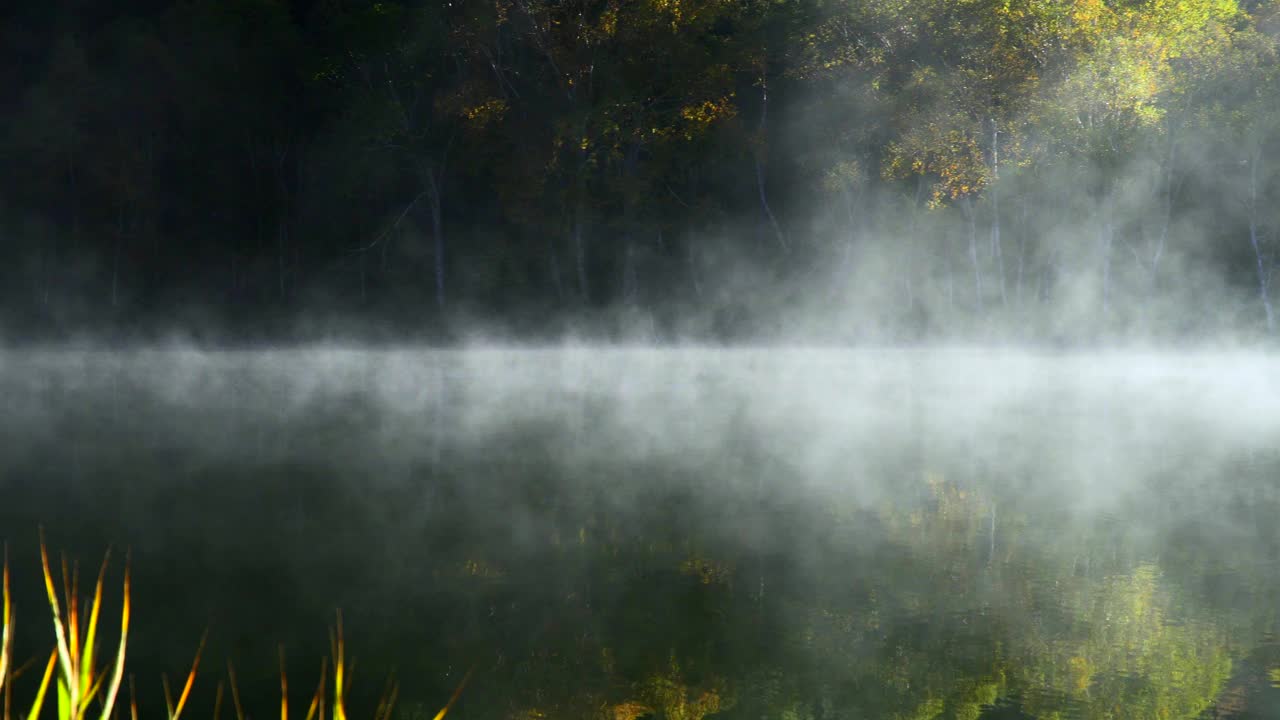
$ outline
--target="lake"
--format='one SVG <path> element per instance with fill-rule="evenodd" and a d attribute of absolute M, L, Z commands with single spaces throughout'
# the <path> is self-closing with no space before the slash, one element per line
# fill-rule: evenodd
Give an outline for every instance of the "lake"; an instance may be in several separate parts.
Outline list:
<path fill-rule="evenodd" d="M 306 705 L 339 608 L 355 667 L 351 713 L 368 718 L 390 672 L 401 682 L 397 718 L 429 720 L 474 667 L 451 716 L 502 720 L 769 718 L 781 720 L 980 718 L 1259 718 L 1280 716 L 1280 360 L 1253 352 L 1060 352 L 963 348 L 891 350 L 564 347 L 555 349 L 379 350 L 324 348 L 271 351 L 8 351 L 0 355 L 0 538 L 8 540 L 18 610 L 16 656 L 44 658 L 53 642 L 40 576 L 38 529 L 79 564 L 85 594 L 108 546 L 107 613 L 118 613 L 123 557 L 130 553 L 135 615 L 128 648 L 143 717 L 164 714 L 161 672 L 180 681 L 206 626 L 210 635 L 190 711 L 207 717 L 227 660 L 233 658 L 250 716 L 278 713 L 277 644 L 284 645 L 295 712 Z M 17 680 L 18 695 L 34 689 L 35 671 Z"/>

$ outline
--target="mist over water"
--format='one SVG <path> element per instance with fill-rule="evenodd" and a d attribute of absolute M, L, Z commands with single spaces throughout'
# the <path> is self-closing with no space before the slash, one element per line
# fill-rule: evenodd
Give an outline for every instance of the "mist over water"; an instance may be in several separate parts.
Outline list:
<path fill-rule="evenodd" d="M 551 349 L 383 350 L 9 352 L 0 356 L 0 536 L 10 542 L 20 610 L 18 655 L 40 655 L 49 642 L 38 576 L 37 525 L 91 570 L 105 547 L 131 548 L 138 622 L 129 650 L 144 706 L 162 703 L 158 672 L 182 673 L 205 624 L 212 623 L 210 668 L 233 656 L 262 712 L 272 712 L 276 642 L 284 642 L 294 667 L 313 672 L 338 606 L 359 661 L 356 696 L 371 703 L 392 666 L 404 682 L 402 717 L 435 712 L 471 664 L 477 677 L 454 712 L 480 718 L 599 716 L 848 718 L 1109 717 L 1273 717 L 1280 707 L 1268 673 L 1280 667 L 1275 633 L 1279 597 L 1280 362 L 1249 352 L 1058 353 L 984 349 L 880 350 L 560 347 Z M 212 679 L 196 695 L 212 703 Z"/>

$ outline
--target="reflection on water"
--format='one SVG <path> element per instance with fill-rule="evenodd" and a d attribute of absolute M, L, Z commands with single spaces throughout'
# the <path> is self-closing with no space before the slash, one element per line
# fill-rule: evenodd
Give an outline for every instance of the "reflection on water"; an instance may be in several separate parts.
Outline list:
<path fill-rule="evenodd" d="M 35 527 L 42 521 L 54 541 L 91 564 L 105 545 L 131 546 L 138 603 L 131 655 L 144 706 L 163 697 L 145 679 L 181 670 L 206 622 L 213 624 L 212 651 L 237 658 L 250 696 L 271 698 L 277 640 L 302 667 L 322 653 L 333 607 L 343 607 L 368 702 L 393 666 L 405 682 L 401 717 L 430 716 L 471 664 L 477 679 L 454 712 L 480 718 L 844 718 L 1138 718 L 1275 717 L 1280 651 L 1275 639 L 1280 549 L 1280 366 L 1249 355 L 1046 356 L 972 352 L 565 351 L 15 354 L 0 356 L 0 387 L 10 411 L 0 421 L 0 534 L 10 540 L 18 578 L 36 578 Z M 40 586 L 19 587 L 19 655 L 45 652 Z"/>

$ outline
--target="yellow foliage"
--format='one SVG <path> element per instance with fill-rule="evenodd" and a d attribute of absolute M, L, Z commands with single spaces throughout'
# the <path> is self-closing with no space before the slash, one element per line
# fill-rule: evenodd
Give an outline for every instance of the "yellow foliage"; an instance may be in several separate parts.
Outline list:
<path fill-rule="evenodd" d="M 731 578 L 732 570 L 725 564 L 699 557 L 694 557 L 684 561 L 680 567 L 683 574 L 696 576 L 702 584 L 707 585 L 725 583 Z"/>
<path fill-rule="evenodd" d="M 642 689 L 644 697 L 648 704 L 660 710 L 664 720 L 702 720 L 707 716 L 730 708 L 733 703 L 722 697 L 720 689 L 713 687 L 698 691 L 696 697 L 692 697 L 693 690 L 683 683 L 679 666 L 673 655 L 669 668 L 665 673 L 651 676 L 643 685 Z"/>
<path fill-rule="evenodd" d="M 503 577 L 505 574 L 502 570 L 487 563 L 483 560 L 477 559 L 468 559 L 463 564 L 462 568 L 464 573 L 469 576 L 490 579 Z"/>
<path fill-rule="evenodd" d="M 1077 692 L 1083 692 L 1087 690 L 1091 683 L 1093 671 L 1088 659 L 1082 656 L 1077 655 L 1072 657 L 1069 661 L 1069 665 L 1072 677 L 1072 688 Z"/>
<path fill-rule="evenodd" d="M 945 711 L 945 703 L 943 699 L 939 698 L 932 698 L 925 701 L 909 714 L 904 716 L 898 716 L 900 720 L 933 720 L 943 715 Z"/>
<path fill-rule="evenodd" d="M 504 100 L 495 98 L 463 109 L 463 116 L 476 127 L 483 127 L 501 119 L 508 110 L 508 103 Z"/>
<path fill-rule="evenodd" d="M 614 36 L 617 30 L 618 16 L 618 12 L 616 7 L 611 7 L 601 14 L 600 25 L 600 30 L 602 34 L 608 37 Z"/>

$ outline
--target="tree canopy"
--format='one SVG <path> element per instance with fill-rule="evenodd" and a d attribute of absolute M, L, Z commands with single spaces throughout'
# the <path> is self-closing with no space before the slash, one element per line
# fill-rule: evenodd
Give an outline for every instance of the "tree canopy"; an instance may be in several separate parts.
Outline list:
<path fill-rule="evenodd" d="M 68 1 L 6 9 L 3 87 L 13 109 L 0 124 L 0 149 L 9 170 L 0 221 L 11 254 L 5 265 L 6 326 L 16 333 L 55 334 L 95 328 L 164 330 L 190 322 L 249 334 L 297 329 L 307 321 L 334 330 L 377 327 L 439 336 L 473 319 L 519 334 L 556 334 L 580 322 L 606 333 L 733 338 L 792 333 L 838 338 L 1003 332 L 1038 337 L 1136 331 L 1179 335 L 1214 328 L 1270 331 L 1277 182 L 1268 161 L 1277 139 L 1276 4 L 1270 0 L 644 0 L 504 0 L 416 1 L 146 0 L 93 10 Z"/>

